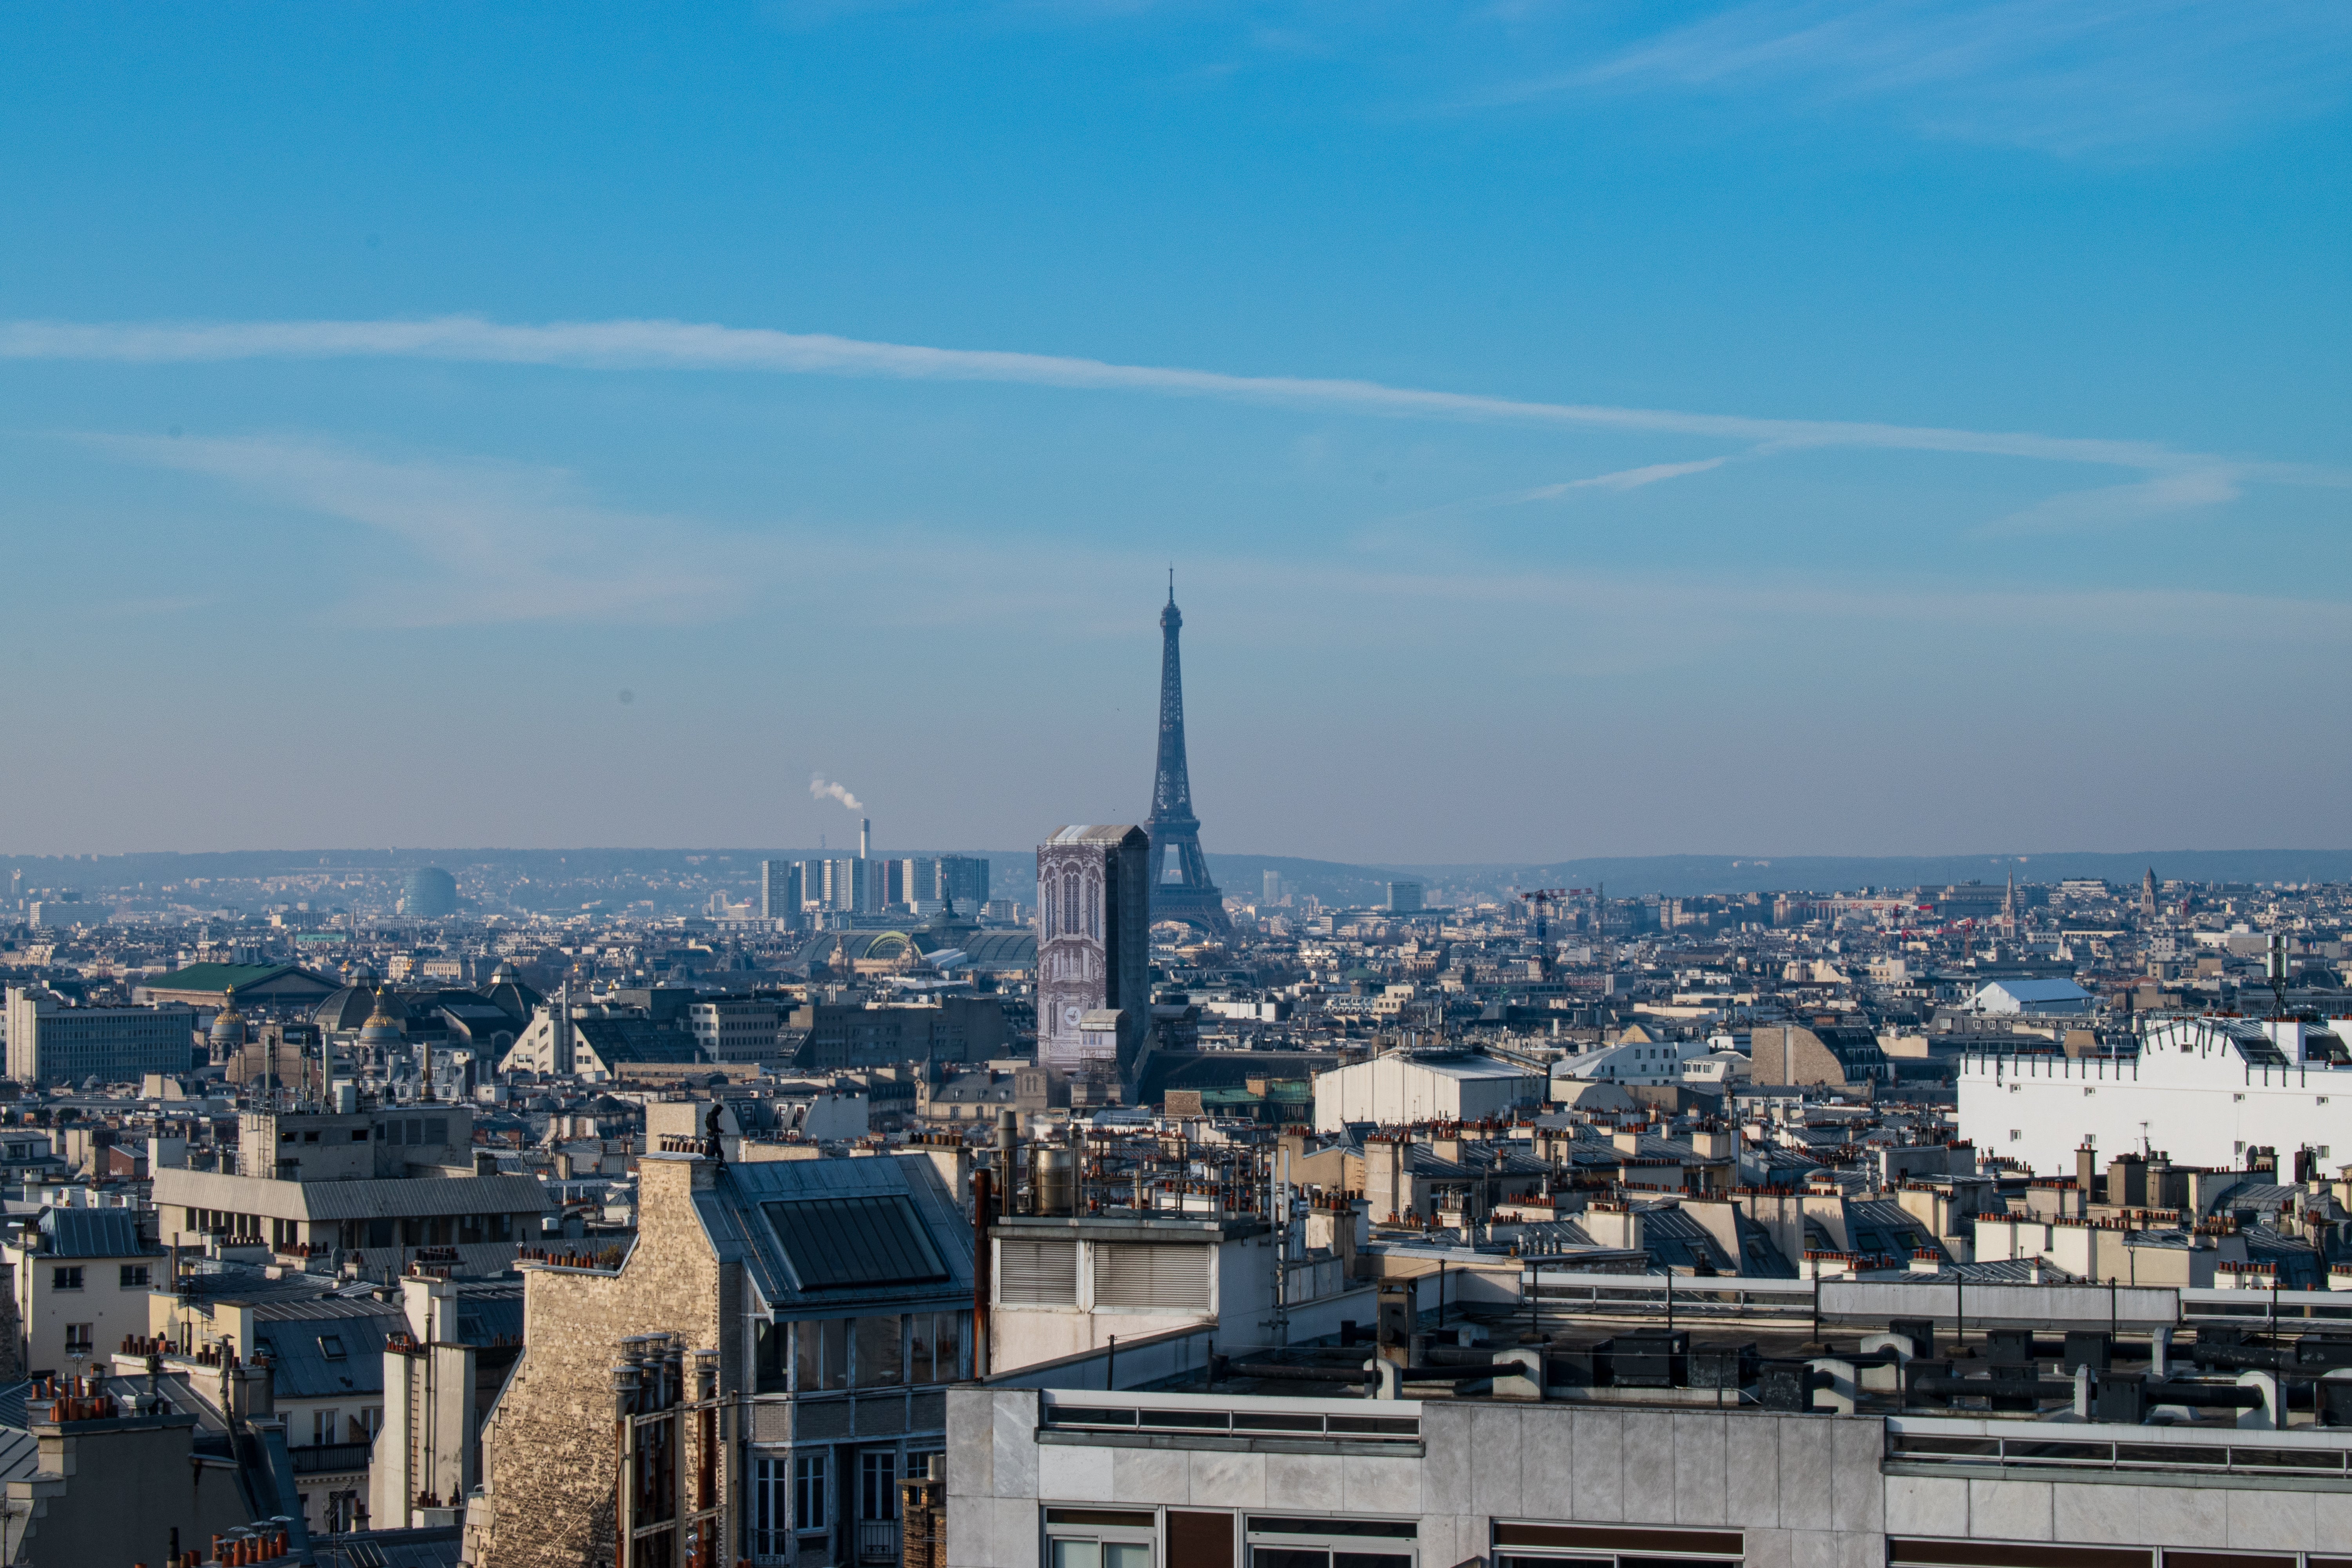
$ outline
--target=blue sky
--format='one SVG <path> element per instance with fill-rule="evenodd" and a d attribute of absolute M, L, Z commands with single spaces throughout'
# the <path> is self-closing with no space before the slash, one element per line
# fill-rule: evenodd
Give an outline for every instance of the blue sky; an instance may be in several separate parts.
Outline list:
<path fill-rule="evenodd" d="M 0 14 L 0 501 L 13 593 L 0 633 L 0 846 L 16 853 L 312 845 L 802 844 L 855 825 L 813 774 L 855 791 L 887 846 L 1003 845 L 1147 807 L 1163 571 L 1172 561 L 1186 616 L 1194 789 L 1212 849 L 1385 860 L 2340 845 L 2347 613 L 2347 115 L 2352 13 L 2323 5 L 2007 4 L 839 4 L 740 6 L 11 7 Z"/>

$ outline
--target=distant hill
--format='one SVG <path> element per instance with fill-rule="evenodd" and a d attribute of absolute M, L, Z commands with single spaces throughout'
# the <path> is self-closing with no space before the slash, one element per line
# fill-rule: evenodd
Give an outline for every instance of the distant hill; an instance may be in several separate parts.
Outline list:
<path fill-rule="evenodd" d="M 1688 855 L 1496 863 L 1349 863 L 1270 855 L 1210 854 L 1211 873 L 1230 895 L 1255 897 L 1265 871 L 1276 871 L 1295 890 L 1339 906 L 1379 903 L 1391 879 L 1422 879 L 1435 899 L 1447 891 L 1502 894 L 1519 888 L 1603 886 L 1617 897 L 1935 886 L 1970 879 L 2000 882 L 2013 868 L 2020 881 L 2044 883 L 2087 877 L 2134 886 L 2150 866 L 2159 878 L 2201 882 L 2352 881 L 2352 849 L 2256 849 L 2252 850 L 2148 850 L 2120 854 L 2080 852 L 1929 857 L 1714 856 Z M 324 869 L 395 876 L 417 866 L 501 866 L 549 883 L 570 884 L 618 876 L 698 871 L 719 884 L 755 885 L 761 858 L 812 858 L 845 853 L 835 847 L 711 849 L 595 847 L 562 849 L 452 848 L 248 850 L 199 854 L 152 852 L 99 857 L 0 856 L 0 872 L 21 868 L 26 887 L 71 887 L 91 891 L 206 879 L 249 879 Z M 893 846 L 890 855 L 973 854 L 991 860 L 994 895 L 1028 901 L 1034 895 L 1034 849 L 910 848 Z"/>

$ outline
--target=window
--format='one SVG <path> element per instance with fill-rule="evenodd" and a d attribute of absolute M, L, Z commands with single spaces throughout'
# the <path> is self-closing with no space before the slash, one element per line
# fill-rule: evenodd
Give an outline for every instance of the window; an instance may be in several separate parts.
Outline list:
<path fill-rule="evenodd" d="M 1673 1563 L 1680 1568 L 1739 1568 L 1745 1536 L 1737 1531 L 1584 1524 L 1495 1522 L 1491 1527 L 1498 1568 L 1648 1568 Z"/>
<path fill-rule="evenodd" d="M 847 1384 L 847 1354 L 849 1319 L 807 1320 L 793 1325 L 796 1346 L 796 1389 L 803 1393 L 844 1389 Z"/>
<path fill-rule="evenodd" d="M 339 1361 L 346 1359 L 346 1349 L 339 1335 L 323 1335 L 319 1337 L 318 1342 L 321 1356 L 329 1361 Z"/>
<path fill-rule="evenodd" d="M 790 1525 L 790 1460 L 782 1457 L 759 1457 L 754 1459 L 752 1484 L 752 1553 L 759 1559 L 785 1559 L 793 1553 Z"/>
<path fill-rule="evenodd" d="M 151 1280 L 150 1265 L 126 1265 L 120 1267 L 120 1288 L 127 1289 L 143 1289 L 149 1287 Z"/>
<path fill-rule="evenodd" d="M 756 1391 L 764 1393 L 785 1392 L 789 1387 L 789 1370 L 784 1351 L 789 1342 L 789 1324 L 761 1321 L 754 1324 L 754 1372 Z"/>
<path fill-rule="evenodd" d="M 961 1376 L 961 1350 L 962 1314 L 955 1312 L 913 1314 L 910 1319 L 910 1342 L 908 1381 L 918 1384 L 954 1382 Z"/>
<path fill-rule="evenodd" d="M 84 1268 L 80 1266 L 58 1266 L 53 1268 L 53 1290 L 81 1290 L 84 1287 Z"/>
<path fill-rule="evenodd" d="M 803 1532 L 821 1531 L 826 1528 L 830 1517 L 827 1503 L 828 1455 L 824 1450 L 793 1456 L 793 1514 L 796 1530 Z"/>
<path fill-rule="evenodd" d="M 863 1389 L 900 1384 L 905 1380 L 905 1363 L 901 1340 L 901 1319 L 897 1314 L 856 1319 L 856 1385 Z"/>
<path fill-rule="evenodd" d="M 94 1341 L 94 1323 L 68 1323 L 65 1327 L 65 1348 L 69 1356 L 78 1352 L 86 1355 L 91 1352 Z"/>
<path fill-rule="evenodd" d="M 381 1429 L 383 1422 L 383 1406 L 367 1406 L 355 1411 L 351 1421 L 351 1440 L 372 1443 Z"/>
<path fill-rule="evenodd" d="M 887 1449 L 868 1450 L 859 1454 L 859 1519 L 869 1521 L 891 1520 L 897 1517 L 896 1480 L 896 1456 Z"/>
<path fill-rule="evenodd" d="M 339 1427 L 339 1412 L 332 1408 L 319 1408 L 313 1410 L 312 1440 L 313 1445 L 325 1445 L 336 1443 Z"/>
<path fill-rule="evenodd" d="M 1248 1568 L 1413 1568 L 1417 1524 L 1408 1520 L 1253 1515 L 1248 1519 Z"/>
<path fill-rule="evenodd" d="M 1152 1568 L 1154 1553 L 1154 1514 L 1149 1510 L 1055 1508 L 1045 1510 L 1049 1538 L 1048 1568 Z"/>

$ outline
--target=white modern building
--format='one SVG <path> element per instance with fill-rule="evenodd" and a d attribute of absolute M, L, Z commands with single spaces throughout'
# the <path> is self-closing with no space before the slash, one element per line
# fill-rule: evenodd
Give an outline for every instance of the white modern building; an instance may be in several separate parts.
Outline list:
<path fill-rule="evenodd" d="M 2352 1057 L 2343 1034 L 2325 1025 L 2217 1016 L 2173 1019 L 2147 1027 L 2137 1059 L 1973 1052 L 1962 1058 L 1958 1083 L 1958 1133 L 1982 1152 L 2020 1160 L 2043 1174 L 2072 1171 L 2076 1149 L 2087 1139 L 2104 1155 L 2151 1147 L 2167 1152 L 2177 1164 L 2227 1168 L 2242 1165 L 2249 1147 L 2277 1150 L 2283 1170 L 2295 1150 L 2308 1148 L 2322 1162 L 2352 1160 Z"/>
<path fill-rule="evenodd" d="M 1669 1085 L 1698 1079 L 1720 1082 L 1727 1072 L 1727 1065 L 1717 1064 L 1710 1072 L 1703 1068 L 1716 1051 L 1707 1040 L 1642 1040 L 1597 1047 L 1554 1063 L 1551 1074 L 1555 1079 L 1580 1079 L 1635 1084 Z M 1703 1071 L 1695 1075 L 1686 1070 L 1686 1064 L 1702 1064 Z M 1743 1077 L 1746 1058 L 1741 1058 Z"/>
<path fill-rule="evenodd" d="M 2032 1015 L 2072 1016 L 2088 1015 L 2093 1009 L 2095 999 L 2090 993 L 2071 980 L 2044 978 L 2041 979 L 2005 979 L 1990 982 L 1979 989 L 1969 1005 L 1971 1012 L 1999 1016 Z"/>
<path fill-rule="evenodd" d="M 1472 1121 L 1503 1115 L 1520 1105 L 1540 1103 L 1547 1095 L 1547 1080 L 1541 1073 L 1489 1057 L 1465 1053 L 1422 1054 L 1392 1053 L 1318 1075 L 1313 1083 L 1317 1131 L 1339 1131 L 1351 1123 L 1399 1126 L 1435 1121 Z"/>

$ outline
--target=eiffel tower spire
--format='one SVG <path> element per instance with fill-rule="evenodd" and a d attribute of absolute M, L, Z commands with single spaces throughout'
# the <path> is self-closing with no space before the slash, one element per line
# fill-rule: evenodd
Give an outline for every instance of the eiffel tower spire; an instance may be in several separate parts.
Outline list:
<path fill-rule="evenodd" d="M 1158 750 L 1151 810 L 1145 826 L 1150 840 L 1150 920 L 1178 920 L 1217 936 L 1231 934 L 1221 894 L 1211 879 L 1198 838 L 1199 823 L 1192 805 L 1186 753 L 1179 640 L 1182 618 L 1174 598 L 1171 565 L 1168 602 L 1161 614 L 1163 653 Z"/>

